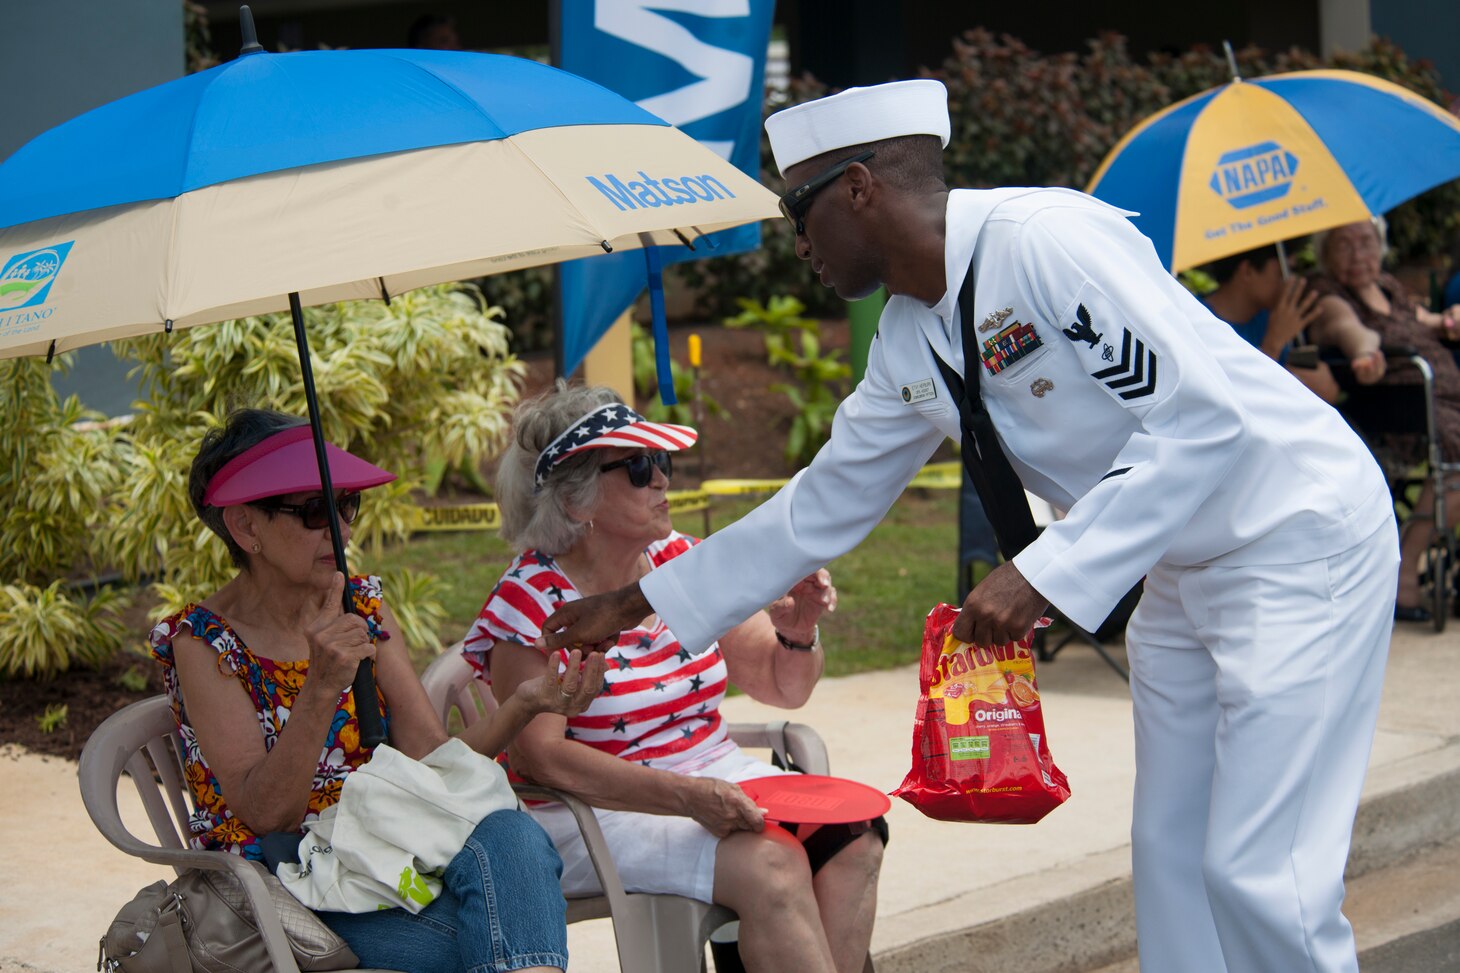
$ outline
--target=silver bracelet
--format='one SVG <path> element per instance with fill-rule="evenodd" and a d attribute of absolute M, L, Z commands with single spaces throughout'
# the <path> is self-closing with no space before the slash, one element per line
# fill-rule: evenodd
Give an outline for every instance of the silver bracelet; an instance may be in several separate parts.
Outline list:
<path fill-rule="evenodd" d="M 813 651 L 819 643 L 819 624 L 813 628 L 813 639 L 808 643 L 800 643 L 792 641 L 782 634 L 779 630 L 775 630 L 775 635 L 778 641 L 783 648 L 794 651 L 807 652 Z"/>

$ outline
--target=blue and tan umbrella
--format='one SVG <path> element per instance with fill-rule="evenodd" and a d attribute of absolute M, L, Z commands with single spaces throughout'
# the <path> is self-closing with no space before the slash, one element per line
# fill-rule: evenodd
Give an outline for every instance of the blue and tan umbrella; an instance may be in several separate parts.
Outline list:
<path fill-rule="evenodd" d="M 1133 221 L 1153 241 L 1164 264 L 1174 272 L 1247 250 L 1380 214 L 1422 192 L 1460 176 L 1460 119 L 1405 88 L 1358 72 L 1319 69 L 1230 82 L 1168 107 L 1137 124 L 1105 158 L 1086 190 L 1096 197 L 1139 214 Z"/>
<path fill-rule="evenodd" d="M 423 286 L 650 244 L 680 246 L 707 232 L 778 215 L 776 197 L 700 143 L 619 95 L 571 74 L 522 58 L 460 52 L 358 50 L 252 54 L 103 106 L 38 136 L 0 166 L 0 357 L 63 351 L 90 343 L 283 310 L 292 292 L 306 305 L 344 299 L 382 297 Z"/>

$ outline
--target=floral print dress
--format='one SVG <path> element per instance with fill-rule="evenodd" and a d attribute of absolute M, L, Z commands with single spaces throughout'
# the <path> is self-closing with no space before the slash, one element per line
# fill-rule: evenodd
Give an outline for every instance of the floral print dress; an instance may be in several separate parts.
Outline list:
<path fill-rule="evenodd" d="M 278 661 L 253 654 L 225 620 L 196 602 L 156 624 L 149 638 L 151 654 L 163 667 L 164 681 L 183 745 L 185 779 L 195 809 L 189 820 L 192 845 L 199 849 L 228 851 L 256 861 L 263 859 L 258 837 L 233 815 L 224 800 L 219 783 L 201 753 L 182 698 L 173 655 L 173 640 L 179 635 L 192 634 L 216 651 L 218 670 L 238 678 L 255 705 L 265 748 L 271 750 L 288 718 L 293 703 L 307 676 L 308 660 Z M 338 801 L 345 777 L 370 758 L 372 751 L 361 746 L 353 690 L 342 693 L 315 772 L 305 823 L 316 818 L 321 811 Z M 366 619 L 372 642 L 387 640 L 390 634 L 380 627 L 381 587 L 379 577 L 352 577 L 351 590 L 355 611 Z M 377 692 L 380 708 L 388 724 L 389 716 L 384 697 Z"/>

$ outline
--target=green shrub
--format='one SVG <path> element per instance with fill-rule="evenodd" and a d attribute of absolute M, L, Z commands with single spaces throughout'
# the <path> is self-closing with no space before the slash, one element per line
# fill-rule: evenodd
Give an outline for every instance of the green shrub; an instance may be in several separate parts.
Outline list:
<path fill-rule="evenodd" d="M 822 352 L 820 341 L 820 321 L 802 316 L 806 307 L 794 297 L 777 294 L 766 304 L 744 298 L 738 299 L 740 314 L 724 320 L 725 326 L 732 328 L 751 328 L 762 332 L 769 365 L 791 372 L 795 383 L 775 383 L 769 389 L 786 395 L 795 410 L 788 433 L 784 454 L 795 469 L 807 465 L 829 437 L 832 420 L 851 376 L 851 366 L 842 360 L 839 348 Z"/>
<path fill-rule="evenodd" d="M 0 510 L 0 617 L 0 676 L 49 677 L 77 662 L 98 663 L 139 633 L 123 630 L 118 615 L 124 599 L 106 587 L 88 601 L 74 595 L 66 580 L 110 569 L 132 583 L 147 583 L 164 613 L 209 594 L 234 574 L 223 543 L 198 522 L 186 494 L 187 471 L 199 440 L 237 406 L 267 407 L 302 416 L 307 413 L 292 326 L 287 315 L 269 315 L 117 343 L 116 353 L 137 363 L 143 393 L 129 424 L 95 424 L 74 398 L 58 403 L 45 364 L 32 358 L 0 362 L 0 401 L 9 421 L 0 428 L 0 464 L 6 491 Z M 475 466 L 501 446 L 524 368 L 508 351 L 508 332 L 474 289 L 441 285 L 401 295 L 390 302 L 348 302 L 304 310 L 325 434 L 331 441 L 399 474 L 397 481 L 370 491 L 348 555 L 352 569 L 381 572 L 408 645 L 437 647 L 441 585 L 428 575 L 390 571 L 383 545 L 409 536 L 415 516 L 410 493 L 423 484 L 432 466 Z"/>
<path fill-rule="evenodd" d="M 49 704 L 41 715 L 36 717 L 36 721 L 42 733 L 50 735 L 65 727 L 68 719 L 69 708 L 67 704 Z"/>
<path fill-rule="evenodd" d="M 119 614 L 125 603 L 124 597 L 109 588 L 103 588 L 89 600 L 74 597 L 66 590 L 64 581 L 56 580 L 44 588 L 26 583 L 0 585 L 0 676 L 48 679 L 69 669 L 74 662 L 94 666 L 109 657 L 129 634 L 123 627 Z"/>
<path fill-rule="evenodd" d="M 352 569 L 373 568 L 387 542 L 409 536 L 414 516 L 410 493 L 423 485 L 434 460 L 451 466 L 480 462 L 503 442 L 524 367 L 507 350 L 507 332 L 474 289 L 446 285 L 401 294 L 388 305 L 378 301 L 348 302 L 304 309 L 324 432 L 330 441 L 398 474 L 398 480 L 369 492 L 347 556 Z M 138 363 L 145 395 L 128 430 L 132 445 L 126 488 L 116 497 L 107 556 L 129 579 L 155 578 L 152 589 L 168 612 L 215 589 L 233 573 L 224 545 L 195 518 L 186 495 L 187 468 L 201 435 L 239 405 L 269 407 L 300 416 L 307 415 L 292 325 L 287 315 L 269 315 L 122 343 L 117 351 Z M 411 577 L 387 593 L 409 644 L 436 646 L 437 590 L 426 579 Z"/>
<path fill-rule="evenodd" d="M 110 500 L 122 487 L 122 470 L 127 462 L 127 445 L 97 423 L 101 416 L 84 410 L 74 396 L 60 403 L 50 382 L 51 366 L 38 359 L 0 360 L 0 407 L 7 419 L 0 427 L 0 576 L 6 583 L 0 593 L 0 676 L 50 676 L 76 663 L 94 664 L 112 653 L 124 638 L 116 619 L 126 600 L 107 588 L 90 600 L 64 583 L 69 576 L 94 573 L 97 538 L 105 533 Z M 71 356 L 62 355 L 55 367 L 64 368 Z"/>

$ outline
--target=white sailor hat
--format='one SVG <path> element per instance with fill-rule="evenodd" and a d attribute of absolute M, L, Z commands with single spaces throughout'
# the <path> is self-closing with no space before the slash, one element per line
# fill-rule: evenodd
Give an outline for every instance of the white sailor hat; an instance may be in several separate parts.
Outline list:
<path fill-rule="evenodd" d="M 938 136 L 946 149 L 949 141 L 950 129 L 946 87 L 940 81 L 923 79 L 893 82 L 869 87 L 853 87 L 831 96 L 790 107 L 769 116 L 765 123 L 775 161 L 781 172 L 805 160 L 836 149 L 902 136 L 928 134 Z"/>

